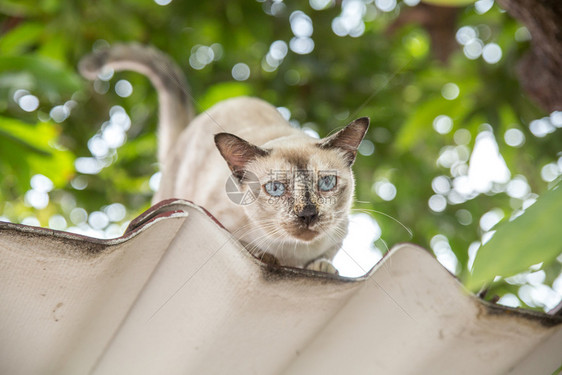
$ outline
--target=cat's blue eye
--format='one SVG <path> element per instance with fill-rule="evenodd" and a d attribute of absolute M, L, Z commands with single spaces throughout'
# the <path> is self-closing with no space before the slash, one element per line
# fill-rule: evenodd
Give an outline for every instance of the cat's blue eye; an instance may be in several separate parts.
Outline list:
<path fill-rule="evenodd" d="M 278 181 L 271 181 L 265 184 L 265 188 L 266 192 L 272 196 L 277 197 L 278 197 L 284 194 L 285 190 L 285 185 L 282 183 Z"/>
<path fill-rule="evenodd" d="M 320 177 L 318 184 L 318 187 L 320 191 L 329 191 L 333 189 L 336 185 L 337 179 L 336 175 L 326 175 L 328 176 L 324 176 Z"/>

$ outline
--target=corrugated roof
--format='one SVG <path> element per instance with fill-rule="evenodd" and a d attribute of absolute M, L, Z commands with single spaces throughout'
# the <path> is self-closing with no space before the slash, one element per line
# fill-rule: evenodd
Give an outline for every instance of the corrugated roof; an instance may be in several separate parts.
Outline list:
<path fill-rule="evenodd" d="M 0 374 L 238 374 L 510 374 L 551 373 L 562 364 L 562 326 L 560 317 L 491 305 L 465 292 L 459 282 L 425 250 L 410 244 L 398 245 L 362 279 L 348 279 L 306 270 L 274 267 L 262 263 L 251 255 L 203 209 L 186 201 L 168 200 L 152 208 L 133 222 L 123 237 L 112 240 L 98 240 L 72 234 L 8 223 L 0 223 Z"/>

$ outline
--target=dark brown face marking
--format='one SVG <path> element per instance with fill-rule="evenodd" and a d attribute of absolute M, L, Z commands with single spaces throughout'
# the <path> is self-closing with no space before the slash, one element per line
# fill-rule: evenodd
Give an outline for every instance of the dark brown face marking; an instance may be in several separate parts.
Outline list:
<path fill-rule="evenodd" d="M 295 213 L 298 218 L 299 223 L 307 228 L 318 221 L 318 211 L 316 205 L 310 203 L 306 203 L 300 211 L 295 211 Z"/>
<path fill-rule="evenodd" d="M 308 159 L 305 157 L 301 155 L 294 153 L 290 153 L 286 155 L 285 154 L 285 158 L 289 164 L 293 165 L 295 170 L 306 170 L 308 166 Z"/>

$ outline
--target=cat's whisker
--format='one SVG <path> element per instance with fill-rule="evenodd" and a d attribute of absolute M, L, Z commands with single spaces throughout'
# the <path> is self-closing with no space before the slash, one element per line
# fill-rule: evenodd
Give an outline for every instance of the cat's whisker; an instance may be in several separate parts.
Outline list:
<path fill-rule="evenodd" d="M 271 254 L 276 257 L 277 250 L 283 245 L 283 241 L 281 241 L 281 246 L 278 246 L 273 249 L 275 251 L 271 252 L 270 249 L 273 244 L 274 246 L 275 241 L 271 240 L 270 240 L 268 245 L 263 252 L 263 254 L 267 253 Z M 281 231 L 280 230 L 278 231 L 273 233 L 272 236 L 275 240 L 276 239 L 281 237 L 277 236 Z"/>
<path fill-rule="evenodd" d="M 384 249 L 383 250 L 383 254 L 388 252 L 390 251 L 388 246 L 385 240 L 381 238 L 378 238 L 378 239 L 374 241 L 374 245 L 378 248 L 380 249 L 378 242 L 382 243 Z M 333 232 L 335 235 L 335 237 L 340 236 L 342 240 L 346 237 L 348 233 L 344 230 L 340 228 L 336 227 Z M 383 268 L 388 272 L 393 264 L 391 264 L 392 260 L 391 258 L 388 262 L 385 262 Z M 342 249 L 346 254 L 349 257 L 362 269 L 362 268 L 359 262 L 352 258 L 351 254 L 343 249 L 343 246 Z"/>
<path fill-rule="evenodd" d="M 370 213 L 376 213 L 384 216 L 394 221 L 400 225 L 406 230 L 410 237 L 410 239 L 413 238 L 413 231 L 408 227 L 400 221 L 392 216 L 381 211 L 370 209 L 359 208 L 355 208 L 351 210 L 353 211 L 357 211 L 369 214 Z"/>
<path fill-rule="evenodd" d="M 263 244 L 265 244 L 269 241 L 270 243 L 268 249 L 275 241 L 271 241 L 271 237 L 275 238 L 275 237 L 281 230 L 280 228 L 276 228 L 273 232 L 265 234 L 251 241 L 250 243 L 246 244 L 246 248 L 253 254 L 257 253 L 261 253 L 260 260 L 263 260 L 263 257 L 267 251 L 261 250 L 263 248 Z"/>
<path fill-rule="evenodd" d="M 252 247 L 254 243 L 255 244 L 258 244 L 266 240 L 270 237 L 270 234 L 268 233 L 257 237 L 248 243 L 246 246 Z"/>
<path fill-rule="evenodd" d="M 265 219 L 265 220 L 257 222 L 251 222 L 247 224 L 243 225 L 236 229 L 231 232 L 231 234 L 235 235 L 239 232 L 247 228 L 257 228 L 266 226 L 271 225 L 278 225 L 277 221 L 273 219 Z"/>
<path fill-rule="evenodd" d="M 335 243 L 340 243 L 342 242 L 338 240 L 340 240 L 343 238 L 339 238 L 338 239 L 337 234 L 336 237 L 338 241 L 334 241 L 334 236 L 331 235 L 330 231 L 326 229 L 323 225 L 319 225 L 319 229 L 323 232 L 323 234 L 327 236 Z M 333 229 L 335 235 L 337 232 L 337 230 L 341 228 L 331 228 Z"/>
<path fill-rule="evenodd" d="M 392 264 L 392 257 L 388 257 L 390 258 L 383 264 L 383 267 L 387 272 L 390 276 L 390 271 Z M 383 254 L 389 253 L 390 250 L 385 240 L 381 238 L 379 238 L 376 242 L 375 240 L 375 244 L 379 241 L 381 242 L 386 250 L 387 251 Z"/>
<path fill-rule="evenodd" d="M 260 244 L 260 248 L 262 248 L 261 253 L 262 253 L 260 258 L 263 262 L 263 257 L 264 257 L 266 253 L 268 253 L 276 257 L 277 249 L 283 246 L 284 242 L 284 240 L 281 241 L 280 246 L 276 247 L 272 253 L 270 250 L 271 246 L 274 245 L 276 241 L 273 240 L 277 239 L 282 238 L 279 234 L 282 233 L 282 229 L 278 228 L 277 230 L 271 233 L 269 237 L 272 237 L 270 238 L 265 238 L 263 242 L 265 244 L 268 246 L 264 249 L 262 244 Z M 269 244 L 266 243 L 269 242 Z"/>
<path fill-rule="evenodd" d="M 271 229 L 276 229 L 278 226 L 278 224 L 274 222 L 271 223 L 266 224 L 268 225 L 254 226 L 249 228 L 249 229 L 242 233 L 236 233 L 240 231 L 236 231 L 232 233 L 236 238 L 242 239 L 248 235 L 252 233 L 266 232 L 265 233 L 265 234 L 269 233 Z"/>

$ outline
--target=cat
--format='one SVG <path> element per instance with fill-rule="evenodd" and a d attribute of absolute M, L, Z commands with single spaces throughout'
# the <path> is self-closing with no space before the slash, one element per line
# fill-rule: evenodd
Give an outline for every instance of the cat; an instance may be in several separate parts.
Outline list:
<path fill-rule="evenodd" d="M 224 100 L 196 117 L 186 80 L 179 67 L 165 54 L 153 48 L 136 44 L 117 44 L 112 47 L 92 53 L 81 60 L 78 68 L 87 79 L 95 79 L 106 69 L 135 71 L 146 75 L 157 90 L 159 102 L 158 157 L 162 173 L 160 187 L 154 196 L 153 203 L 169 198 L 183 198 L 205 207 L 255 256 L 283 266 L 296 267 L 331 273 L 338 273 L 332 262 L 347 232 L 348 220 L 354 193 L 354 179 L 351 168 L 359 146 L 369 126 L 369 118 L 359 118 L 331 136 L 319 140 L 290 125 L 274 106 L 260 99 L 249 97 L 241 97 Z"/>

